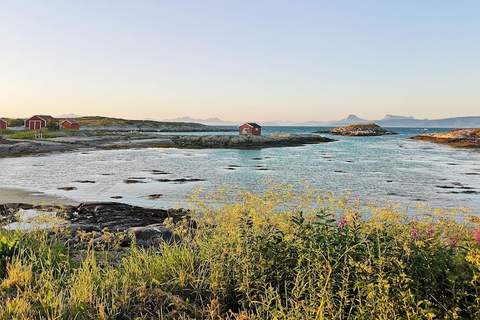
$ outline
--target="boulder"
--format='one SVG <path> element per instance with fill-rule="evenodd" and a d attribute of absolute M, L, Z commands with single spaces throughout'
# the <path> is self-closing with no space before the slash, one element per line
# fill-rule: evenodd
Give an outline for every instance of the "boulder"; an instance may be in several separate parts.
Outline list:
<path fill-rule="evenodd" d="M 168 228 L 162 224 L 154 224 L 150 225 L 137 227 L 132 227 L 127 230 L 127 234 L 128 234 L 130 238 L 135 239 L 137 245 L 142 246 L 147 246 L 158 245 L 163 242 L 170 243 L 180 241 L 180 238 L 176 235 Z"/>
<path fill-rule="evenodd" d="M 335 135 L 352 136 L 374 136 L 391 135 L 396 133 L 387 130 L 375 124 L 355 124 L 331 129 L 331 133 Z"/>

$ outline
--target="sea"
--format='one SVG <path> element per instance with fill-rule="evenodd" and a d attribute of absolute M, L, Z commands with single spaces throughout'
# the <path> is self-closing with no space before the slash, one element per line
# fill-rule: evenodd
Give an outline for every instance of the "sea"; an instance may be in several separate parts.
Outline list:
<path fill-rule="evenodd" d="M 425 205 L 434 208 L 469 208 L 473 214 L 480 214 L 480 151 L 452 147 L 408 139 L 417 134 L 448 130 L 444 128 L 389 128 L 399 134 L 376 137 L 349 137 L 322 135 L 334 138 L 335 142 L 294 147 L 269 148 L 250 150 L 222 149 L 191 149 L 157 148 L 121 150 L 84 151 L 36 156 L 0 159 L 0 179 L 3 187 L 13 187 L 71 199 L 78 201 L 115 201 L 141 206 L 158 208 L 181 207 L 187 206 L 189 197 L 195 193 L 209 193 L 221 189 L 234 194 L 240 191 L 262 192 L 273 186 L 288 186 L 294 192 L 302 193 L 311 188 L 340 197 L 347 194 L 364 202 L 372 202 L 380 205 L 395 204 L 411 208 Z M 263 127 L 263 134 L 282 133 L 304 134 L 326 129 L 317 127 Z M 66 187 L 74 187 L 71 191 L 61 190 Z M 233 134 L 230 132 L 220 132 L 214 134 Z M 209 133 L 188 133 L 193 134 L 213 134 Z M 216 201 L 212 196 L 208 201 Z"/>

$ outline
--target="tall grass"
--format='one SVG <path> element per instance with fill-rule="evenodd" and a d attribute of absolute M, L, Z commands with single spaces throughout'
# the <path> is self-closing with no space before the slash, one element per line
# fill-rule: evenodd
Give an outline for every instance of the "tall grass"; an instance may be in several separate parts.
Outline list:
<path fill-rule="evenodd" d="M 183 241 L 146 249 L 134 246 L 123 250 L 113 235 L 102 237 L 108 244 L 98 244 L 98 235 L 83 235 L 84 243 L 71 243 L 62 231 L 23 233 L 15 244 L 15 251 L 4 255 L 3 279 L 0 284 L 0 317 L 4 319 L 298 319 L 474 319 L 480 317 L 479 283 L 480 279 L 480 233 L 476 227 L 477 219 L 450 217 L 446 214 L 424 210 L 415 219 L 396 207 L 379 208 L 326 197 L 315 197 L 309 194 L 293 199 L 289 193 L 274 190 L 263 195 L 245 194 L 235 202 L 214 208 L 197 200 L 197 228 L 192 232 L 184 221 L 172 226 Z M 293 200 L 297 202 L 295 207 L 287 206 Z"/>

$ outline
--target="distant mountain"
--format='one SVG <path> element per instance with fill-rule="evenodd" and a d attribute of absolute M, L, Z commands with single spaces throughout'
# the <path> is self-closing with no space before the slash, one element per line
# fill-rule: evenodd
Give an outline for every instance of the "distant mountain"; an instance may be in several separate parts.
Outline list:
<path fill-rule="evenodd" d="M 198 123 L 207 125 L 218 126 L 236 126 L 240 124 L 236 122 L 225 121 L 221 119 L 217 118 L 195 119 L 197 118 L 187 117 L 189 116 L 185 117 L 181 117 L 172 119 L 161 120 L 163 121 L 170 122 L 181 122 Z"/>
<path fill-rule="evenodd" d="M 344 119 L 337 121 L 329 122 L 330 125 L 334 125 L 337 126 L 353 124 L 367 123 L 371 122 L 371 121 L 363 119 L 353 114 L 350 114 Z"/>
<path fill-rule="evenodd" d="M 388 114 L 384 116 L 383 121 L 394 120 L 399 120 L 410 119 L 414 119 L 414 117 L 412 116 L 408 116 L 392 115 Z"/>
<path fill-rule="evenodd" d="M 354 114 L 350 114 L 344 119 L 333 121 L 314 121 L 302 122 L 280 121 L 275 121 L 257 122 L 264 126 L 301 126 L 330 127 L 343 126 L 353 124 L 358 124 L 375 123 L 384 127 L 422 127 L 452 128 L 475 128 L 480 127 L 480 116 L 476 116 L 456 117 L 440 119 L 417 119 L 412 116 L 393 115 L 389 114 L 385 115 L 382 119 L 374 120 L 363 119 Z M 217 118 L 197 119 L 189 117 L 182 117 L 174 119 L 164 120 L 171 122 L 182 122 L 199 123 L 207 125 L 220 126 L 236 126 L 240 124 L 240 122 L 225 121 L 221 119 Z M 255 121 L 253 119 L 249 121 Z"/>
<path fill-rule="evenodd" d="M 468 116 L 466 117 L 458 117 L 439 119 L 416 119 L 413 117 L 386 117 L 381 120 L 373 121 L 378 124 L 385 127 L 423 127 L 454 128 L 467 128 L 480 127 L 480 116 Z"/>
<path fill-rule="evenodd" d="M 81 118 L 80 117 L 82 116 L 75 114 L 62 114 L 64 115 L 60 115 L 56 116 L 56 118 L 65 119 Z"/>

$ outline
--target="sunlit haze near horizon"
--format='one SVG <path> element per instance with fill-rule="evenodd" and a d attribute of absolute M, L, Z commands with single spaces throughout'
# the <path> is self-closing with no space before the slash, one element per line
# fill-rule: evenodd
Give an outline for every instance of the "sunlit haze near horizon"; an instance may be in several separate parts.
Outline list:
<path fill-rule="evenodd" d="M 24 117 L 34 114 L 60 114 L 101 115 L 137 119 L 169 119 L 186 116 L 197 118 L 215 117 L 232 121 L 250 120 L 263 121 L 319 121 L 339 119 L 351 114 L 370 119 L 378 119 L 387 114 L 432 118 L 480 115 L 480 1 L 190 1 L 6 1 L 0 2 L 0 117 Z"/>

